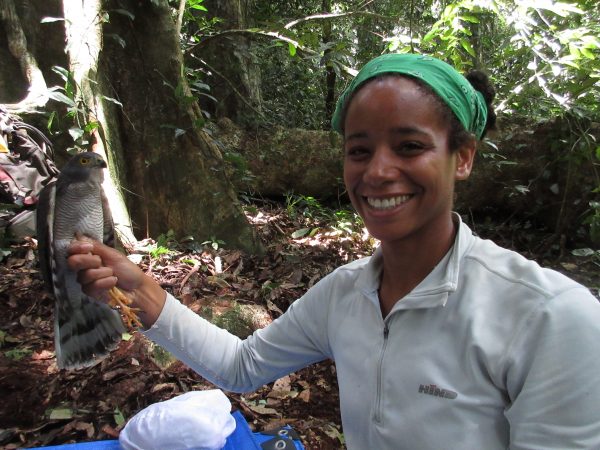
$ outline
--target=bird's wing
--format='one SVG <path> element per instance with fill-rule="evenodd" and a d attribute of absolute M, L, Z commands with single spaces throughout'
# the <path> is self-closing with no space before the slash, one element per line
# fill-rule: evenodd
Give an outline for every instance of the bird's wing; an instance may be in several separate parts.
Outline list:
<path fill-rule="evenodd" d="M 101 194 L 103 216 L 103 240 L 104 244 L 111 247 L 115 247 L 115 235 L 114 224 L 107 197 L 102 189 Z"/>
<path fill-rule="evenodd" d="M 54 180 L 47 184 L 40 193 L 36 210 L 36 231 L 38 242 L 38 250 L 40 269 L 48 291 L 53 293 L 52 272 L 53 247 L 49 245 L 53 240 L 53 230 L 56 186 L 56 181 Z"/>

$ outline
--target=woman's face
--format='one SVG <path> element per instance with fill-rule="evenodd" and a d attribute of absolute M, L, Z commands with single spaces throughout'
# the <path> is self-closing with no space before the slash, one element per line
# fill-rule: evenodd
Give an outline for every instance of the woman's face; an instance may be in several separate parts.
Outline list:
<path fill-rule="evenodd" d="M 474 143 L 451 153 L 448 147 L 448 124 L 431 95 L 418 87 L 416 83 L 407 78 L 391 76 L 371 80 L 355 94 L 349 105 L 345 119 L 344 148 L 344 181 L 352 203 L 363 219 L 371 235 L 385 243 L 409 238 L 444 239 L 452 232 L 451 214 L 455 180 L 467 178 L 471 169 L 475 148 Z"/>

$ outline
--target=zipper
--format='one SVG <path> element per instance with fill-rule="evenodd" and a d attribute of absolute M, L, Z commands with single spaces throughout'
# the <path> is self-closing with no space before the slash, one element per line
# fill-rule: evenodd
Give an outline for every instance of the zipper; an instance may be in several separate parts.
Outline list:
<path fill-rule="evenodd" d="M 387 323 L 384 323 L 383 336 L 383 342 L 378 365 L 377 372 L 377 380 L 376 393 L 375 404 L 374 421 L 380 425 L 382 418 L 382 394 L 383 386 L 382 388 L 383 380 L 383 362 L 387 345 L 388 340 L 389 330 Z"/>

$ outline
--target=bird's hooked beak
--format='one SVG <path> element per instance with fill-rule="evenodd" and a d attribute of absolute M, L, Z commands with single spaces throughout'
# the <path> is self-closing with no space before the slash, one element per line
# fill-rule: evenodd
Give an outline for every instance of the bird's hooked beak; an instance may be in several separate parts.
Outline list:
<path fill-rule="evenodd" d="M 95 159 L 95 165 L 98 167 L 103 168 L 107 168 L 107 164 L 103 158 L 99 157 Z"/>

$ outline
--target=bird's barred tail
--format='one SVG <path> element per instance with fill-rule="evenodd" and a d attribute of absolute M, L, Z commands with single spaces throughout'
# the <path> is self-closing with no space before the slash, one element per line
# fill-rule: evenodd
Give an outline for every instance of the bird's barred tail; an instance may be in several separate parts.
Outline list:
<path fill-rule="evenodd" d="M 55 324 L 55 349 L 58 367 L 62 369 L 74 369 L 88 367 L 94 365 L 111 351 L 118 346 L 125 330 L 118 312 L 103 304 L 83 296 L 80 308 L 71 308 L 68 304 L 61 307 L 57 306 Z"/>

